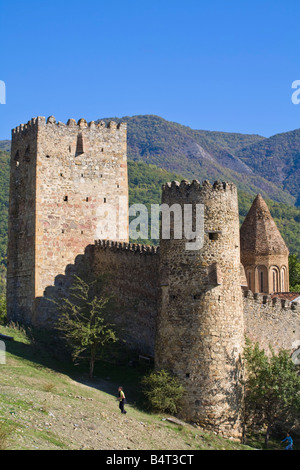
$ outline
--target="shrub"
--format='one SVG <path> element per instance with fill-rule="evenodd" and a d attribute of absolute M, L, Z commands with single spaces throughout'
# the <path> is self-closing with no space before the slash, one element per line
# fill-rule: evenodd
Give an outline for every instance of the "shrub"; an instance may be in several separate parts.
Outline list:
<path fill-rule="evenodd" d="M 180 410 L 184 389 L 180 384 L 177 378 L 164 370 L 159 370 L 157 371 L 153 371 L 143 378 L 141 382 L 142 388 L 142 393 L 145 399 L 147 408 L 154 412 L 166 412 L 172 414 L 176 414 Z"/>
<path fill-rule="evenodd" d="M 6 298 L 4 294 L 0 295 L 0 323 L 1 325 L 5 325 L 7 322 L 7 315 L 6 302 Z"/>

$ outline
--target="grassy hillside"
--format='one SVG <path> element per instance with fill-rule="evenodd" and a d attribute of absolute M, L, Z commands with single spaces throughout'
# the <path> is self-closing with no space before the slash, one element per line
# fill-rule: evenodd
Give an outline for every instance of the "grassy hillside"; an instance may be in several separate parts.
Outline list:
<path fill-rule="evenodd" d="M 96 364 L 95 377 L 92 381 L 88 380 L 84 368 L 73 366 L 65 361 L 53 359 L 36 338 L 33 342 L 31 336 L 19 329 L 0 327 L 0 333 L 13 336 L 16 341 L 6 343 L 6 365 L 0 365 L 0 450 L 7 447 L 11 450 L 158 450 L 186 450 L 190 451 L 203 450 L 245 450 L 250 448 L 230 440 L 226 440 L 209 433 L 196 426 L 175 424 L 168 421 L 168 415 L 148 414 L 137 406 L 140 379 L 146 370 L 142 365 L 135 368 L 129 367 L 126 362 L 120 366 L 102 363 Z M 120 415 L 116 399 L 117 389 L 122 384 L 128 398 L 127 415 Z"/>

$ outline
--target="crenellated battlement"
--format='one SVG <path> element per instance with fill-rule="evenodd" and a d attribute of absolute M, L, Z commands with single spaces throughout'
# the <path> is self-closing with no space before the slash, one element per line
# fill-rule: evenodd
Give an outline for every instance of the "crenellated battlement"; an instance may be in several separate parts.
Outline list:
<path fill-rule="evenodd" d="M 133 252 L 143 254 L 149 254 L 154 255 L 159 254 L 159 247 L 155 246 L 140 244 L 131 243 L 114 241 L 110 240 L 95 240 L 95 246 L 99 248 L 105 249 L 109 249 L 117 251 L 122 251 Z"/>
<path fill-rule="evenodd" d="M 162 186 L 162 191 L 170 193 L 171 191 L 176 193 L 181 192 L 183 193 L 191 191 L 230 191 L 237 194 L 237 189 L 234 183 L 227 182 L 215 181 L 212 185 L 208 180 L 204 180 L 201 184 L 198 180 L 194 180 L 191 182 L 187 180 L 183 180 L 180 182 L 176 181 L 168 182 Z"/>
<path fill-rule="evenodd" d="M 97 123 L 94 121 L 87 122 L 86 120 L 82 118 L 77 121 L 73 119 L 69 119 L 66 124 L 60 121 L 57 122 L 55 116 L 49 116 L 46 121 L 46 117 L 38 116 L 30 120 L 25 124 L 21 124 L 12 130 L 12 135 L 15 136 L 19 134 L 27 133 L 30 131 L 35 130 L 39 127 L 45 126 L 56 126 L 59 128 L 72 128 L 73 130 L 77 127 L 78 131 L 83 129 L 100 130 L 107 129 L 112 131 L 115 130 L 127 130 L 127 123 L 123 122 L 117 123 L 114 121 L 110 121 L 107 123 L 101 120 Z"/>
<path fill-rule="evenodd" d="M 300 313 L 300 303 L 296 302 L 292 302 L 285 299 L 281 299 L 280 297 L 273 297 L 268 294 L 268 295 L 260 293 L 254 293 L 249 290 L 244 290 L 244 298 L 255 303 L 258 306 L 267 306 L 276 308 L 276 310 L 281 309 L 285 311 L 289 309 L 293 311 L 296 311 Z"/>

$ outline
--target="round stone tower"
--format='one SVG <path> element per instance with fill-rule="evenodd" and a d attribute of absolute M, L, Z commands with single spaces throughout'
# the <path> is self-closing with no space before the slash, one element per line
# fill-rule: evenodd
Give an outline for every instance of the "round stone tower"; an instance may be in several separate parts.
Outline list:
<path fill-rule="evenodd" d="M 243 391 L 240 381 L 242 369 L 241 357 L 243 350 L 244 332 L 240 264 L 239 225 L 237 191 L 233 184 L 216 182 L 212 185 L 206 181 L 201 185 L 197 180 L 190 183 L 185 181 L 169 183 L 163 186 L 162 202 L 170 211 L 171 228 L 169 238 L 162 222 L 160 249 L 160 276 L 161 294 L 157 325 L 157 331 L 155 357 L 156 368 L 168 370 L 178 376 L 185 389 L 184 400 L 181 417 L 217 432 L 227 437 L 241 437 L 241 417 L 243 406 Z M 188 229 L 188 216 L 193 208 L 192 227 L 198 242 L 193 244 Z M 181 226 L 183 235 L 179 237 Z M 180 219 L 180 207 L 182 215 Z"/>

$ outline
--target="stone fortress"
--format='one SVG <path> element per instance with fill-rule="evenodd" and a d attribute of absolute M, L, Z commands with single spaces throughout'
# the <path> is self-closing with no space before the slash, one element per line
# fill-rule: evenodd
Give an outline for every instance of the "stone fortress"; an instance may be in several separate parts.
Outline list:
<path fill-rule="evenodd" d="M 174 220 L 171 216 L 171 235 L 169 239 L 161 238 L 159 247 L 129 243 L 127 156 L 127 124 L 85 122 L 83 118 L 77 123 L 71 118 L 66 125 L 51 118 L 38 117 L 12 130 L 7 281 L 8 319 L 50 328 L 56 313 L 47 300 L 51 296 L 66 294 L 73 275 L 85 267 L 91 276 L 107 275 L 110 290 L 116 299 L 116 312 L 125 329 L 124 336 L 128 344 L 140 354 L 154 357 L 155 367 L 168 369 L 178 376 L 185 388 L 184 405 L 180 416 L 228 437 L 240 437 L 243 406 L 243 392 L 240 380 L 243 373 L 242 358 L 245 335 L 267 350 L 270 343 L 275 350 L 283 348 L 297 356 L 300 345 L 300 306 L 289 291 L 288 250 L 262 197 L 258 194 L 240 230 L 236 187 L 232 183 L 187 181 L 167 183 L 162 187 L 162 203 L 171 205 L 204 204 L 204 244 L 200 250 L 186 250 L 186 239 L 174 237 Z"/>

